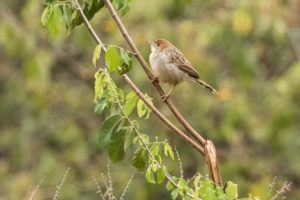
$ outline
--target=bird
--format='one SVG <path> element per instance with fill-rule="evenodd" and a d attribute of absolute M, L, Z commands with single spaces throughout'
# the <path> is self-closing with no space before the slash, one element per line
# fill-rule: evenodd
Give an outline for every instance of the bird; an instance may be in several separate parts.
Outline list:
<path fill-rule="evenodd" d="M 214 88 L 204 81 L 200 79 L 200 76 L 196 69 L 193 66 L 189 60 L 185 57 L 183 53 L 166 39 L 159 39 L 155 41 L 148 41 L 150 45 L 151 51 L 149 58 L 150 64 L 155 77 L 152 81 L 156 81 L 157 80 L 165 83 L 169 83 L 171 85 L 171 89 L 166 94 L 162 96 L 163 100 L 166 101 L 169 97 L 175 86 L 182 82 L 186 80 L 191 80 L 210 90 L 212 94 L 218 95 L 218 91 Z"/>

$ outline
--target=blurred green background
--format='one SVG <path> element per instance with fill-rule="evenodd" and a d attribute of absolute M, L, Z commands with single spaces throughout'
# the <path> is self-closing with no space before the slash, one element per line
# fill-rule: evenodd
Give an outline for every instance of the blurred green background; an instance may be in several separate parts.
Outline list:
<path fill-rule="evenodd" d="M 171 97 L 185 117 L 204 137 L 212 140 L 217 148 L 223 181 L 231 180 L 239 184 L 239 196 L 247 196 L 248 192 L 266 199 L 273 176 L 277 176 L 277 189 L 284 181 L 293 182 L 292 189 L 287 196 L 293 200 L 300 199 L 300 61 L 300 0 L 165 0 L 135 0 L 129 13 L 122 19 L 143 55 L 147 60 L 150 52 L 147 40 L 166 38 L 181 49 L 198 70 L 203 79 L 220 90 L 220 98 L 214 97 L 206 90 L 193 83 L 184 83 L 176 87 Z M 42 0 L 1 0 L 0 5 L 0 165 L 0 199 L 28 199 L 32 190 L 44 175 L 44 181 L 35 197 L 37 199 L 49 199 L 54 196 L 56 188 L 67 168 L 72 167 L 58 199 L 98 199 L 93 178 L 94 175 L 103 186 L 101 172 L 105 173 L 108 158 L 106 148 L 100 149 L 97 145 L 97 132 L 104 117 L 94 115 L 93 92 L 93 75 L 95 71 L 92 65 L 92 52 L 96 45 L 84 26 L 77 27 L 70 33 L 63 29 L 56 38 L 52 37 L 48 30 L 41 27 L 40 20 L 43 4 Z M 152 115 L 149 120 L 140 120 L 142 132 L 147 133 L 153 140 L 156 135 L 162 141 L 166 136 L 171 144 L 177 147 L 183 163 L 185 177 L 191 177 L 198 169 L 203 175 L 208 173 L 203 157 L 179 138 L 174 136 L 165 125 Z M 104 8 L 93 18 L 92 23 L 97 32 L 106 44 L 114 44 L 128 48 L 107 10 Z M 169 194 L 162 185 L 153 185 L 146 182 L 143 174 L 138 174 L 134 179 L 125 199 L 170 199 Z M 177 125 L 181 127 L 161 100 L 136 61 L 129 75 L 142 91 L 154 98 L 155 105 Z M 111 170 L 115 193 L 119 198 L 133 170 L 129 163 L 133 153 L 129 151 L 124 161 L 111 166 Z M 179 174 L 178 162 L 167 160 L 167 165 L 172 174 Z M 116 72 L 113 77 L 117 84 L 125 90 L 131 90 Z M 164 89 L 169 89 L 169 85 L 163 85 Z M 103 55 L 100 64 L 104 66 Z"/>

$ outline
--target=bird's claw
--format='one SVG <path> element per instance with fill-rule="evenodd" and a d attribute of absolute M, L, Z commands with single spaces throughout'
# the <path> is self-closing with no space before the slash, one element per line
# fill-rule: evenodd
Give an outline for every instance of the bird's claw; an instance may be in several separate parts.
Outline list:
<path fill-rule="evenodd" d="M 167 100 L 170 96 L 170 94 L 166 94 L 161 96 L 163 101 L 164 102 L 168 101 Z"/>
<path fill-rule="evenodd" d="M 159 78 L 157 76 L 153 76 L 151 80 L 151 84 L 152 84 L 157 81 L 158 82 L 159 82 Z"/>

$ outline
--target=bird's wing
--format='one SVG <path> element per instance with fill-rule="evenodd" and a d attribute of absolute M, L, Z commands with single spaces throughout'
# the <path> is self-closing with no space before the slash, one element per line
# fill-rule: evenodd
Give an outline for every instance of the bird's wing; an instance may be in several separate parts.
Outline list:
<path fill-rule="evenodd" d="M 196 70 L 188 60 L 183 54 L 180 50 L 175 47 L 170 52 L 170 62 L 172 63 L 176 63 L 179 69 L 186 73 L 190 76 L 196 79 L 199 79 L 200 77 L 199 73 Z"/>
<path fill-rule="evenodd" d="M 178 66 L 178 68 L 186 73 L 190 76 L 196 79 L 199 79 L 200 77 L 199 73 L 192 67 L 193 66 L 188 63 L 184 63 L 186 64 L 182 64 Z"/>

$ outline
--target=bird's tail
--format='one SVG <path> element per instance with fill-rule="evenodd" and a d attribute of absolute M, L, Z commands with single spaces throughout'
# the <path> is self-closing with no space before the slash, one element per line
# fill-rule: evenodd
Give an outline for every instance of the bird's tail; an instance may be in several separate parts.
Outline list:
<path fill-rule="evenodd" d="M 199 83 L 199 84 L 205 88 L 209 89 L 210 90 L 212 94 L 217 95 L 219 94 L 218 91 L 211 86 L 209 84 L 202 80 L 198 79 L 195 80 Z"/>

